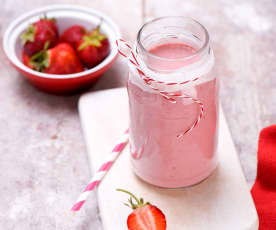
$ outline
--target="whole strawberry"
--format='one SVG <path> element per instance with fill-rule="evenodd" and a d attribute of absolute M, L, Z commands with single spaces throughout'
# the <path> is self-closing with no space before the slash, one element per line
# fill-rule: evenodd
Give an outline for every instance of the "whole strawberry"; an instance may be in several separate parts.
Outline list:
<path fill-rule="evenodd" d="M 23 63 L 27 66 L 37 71 L 45 73 L 56 74 L 69 74 L 76 73 L 80 72 L 84 70 L 82 65 L 75 51 L 70 44 L 66 43 L 61 43 L 53 48 L 47 50 L 47 42 L 46 47 L 41 51 L 34 55 L 28 59 L 26 53 L 23 53 Z"/>
<path fill-rule="evenodd" d="M 30 25 L 26 30 L 20 37 L 22 42 L 24 53 L 25 53 L 30 56 L 31 56 L 40 51 L 44 48 L 46 42 L 50 43 L 49 44 L 49 47 L 52 47 L 56 45 L 58 41 L 58 29 L 56 24 L 55 19 L 49 19 L 45 17 L 43 18 L 42 18 L 38 21 Z"/>
<path fill-rule="evenodd" d="M 79 56 L 81 60 L 85 65 L 86 67 L 90 68 L 94 67 L 104 60 L 108 55 L 110 51 L 110 45 L 108 39 L 106 35 L 100 32 L 100 26 L 97 26 L 95 29 L 88 33 L 83 36 L 82 39 L 77 42 L 76 47 Z"/>
<path fill-rule="evenodd" d="M 22 60 L 23 64 L 32 69 L 33 69 L 33 65 L 32 67 L 29 55 L 27 55 L 23 50 L 22 55 Z"/>
<path fill-rule="evenodd" d="M 86 31 L 84 27 L 79 25 L 73 25 L 65 30 L 60 37 L 59 41 L 62 42 L 66 42 L 72 45 L 72 47 L 75 47 L 78 41 L 80 41 L 82 38 L 86 33 Z"/>
<path fill-rule="evenodd" d="M 121 189 L 117 189 L 117 191 L 120 191 L 126 193 L 130 196 L 129 200 L 129 204 L 126 203 L 124 204 L 128 206 L 134 210 L 128 217 L 127 220 L 127 225 L 129 230 L 166 230 L 166 220 L 165 216 L 160 209 L 155 206 L 152 205 L 148 202 L 144 203 L 143 197 L 139 199 L 131 193 L 125 190 Z"/>

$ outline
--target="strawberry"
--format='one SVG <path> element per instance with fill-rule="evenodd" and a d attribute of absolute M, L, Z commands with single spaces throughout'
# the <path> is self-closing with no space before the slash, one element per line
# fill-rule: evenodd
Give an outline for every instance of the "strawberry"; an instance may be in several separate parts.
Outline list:
<path fill-rule="evenodd" d="M 47 26 L 51 29 L 53 30 L 57 37 L 59 37 L 58 27 L 56 23 L 56 19 L 54 18 L 49 18 L 49 20 L 45 14 L 44 18 L 44 22 L 45 26 Z"/>
<path fill-rule="evenodd" d="M 33 69 L 33 67 L 30 62 L 30 58 L 29 55 L 27 55 L 23 50 L 22 56 L 22 60 L 23 64 L 32 69 Z"/>
<path fill-rule="evenodd" d="M 31 56 L 40 51 L 43 49 L 46 42 L 49 42 L 49 47 L 53 47 L 58 41 L 58 29 L 54 19 L 49 19 L 45 17 L 43 18 L 42 18 L 38 21 L 30 25 L 24 33 L 20 36 L 22 43 L 24 52 L 28 55 Z"/>
<path fill-rule="evenodd" d="M 88 33 L 83 36 L 76 44 L 76 48 L 79 56 L 82 62 L 89 68 L 91 68 L 97 65 L 105 59 L 108 55 L 110 51 L 110 45 L 108 39 L 106 35 L 100 32 L 100 26 L 97 26 L 95 29 Z"/>
<path fill-rule="evenodd" d="M 82 39 L 82 38 L 86 33 L 86 31 L 84 27 L 79 25 L 73 25 L 65 30 L 60 37 L 59 41 L 62 42 L 66 42 L 70 44 L 74 47 L 75 47 L 77 42 Z"/>
<path fill-rule="evenodd" d="M 75 51 L 70 44 L 66 43 L 61 43 L 53 48 L 47 50 L 47 42 L 43 50 L 37 53 L 30 58 L 26 57 L 26 53 L 23 53 L 23 63 L 27 66 L 33 69 L 44 73 L 55 74 L 69 74 L 76 73 L 80 72 L 84 70 L 82 65 Z"/>
<path fill-rule="evenodd" d="M 129 200 L 129 204 L 126 203 L 124 204 L 130 207 L 134 210 L 128 217 L 127 220 L 127 225 L 129 230 L 165 230 L 166 228 L 166 221 L 165 216 L 160 209 L 155 206 L 152 205 L 148 202 L 144 203 L 143 197 L 139 199 L 131 193 L 125 190 L 121 189 L 117 189 L 117 191 L 120 191 L 126 193 L 130 196 Z M 133 202 L 133 198 L 134 200 L 136 202 Z"/>

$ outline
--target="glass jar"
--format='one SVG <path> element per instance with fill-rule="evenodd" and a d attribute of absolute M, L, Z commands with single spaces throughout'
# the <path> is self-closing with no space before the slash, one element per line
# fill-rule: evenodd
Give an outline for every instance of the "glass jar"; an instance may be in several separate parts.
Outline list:
<path fill-rule="evenodd" d="M 198 183 L 208 177 L 216 167 L 217 163 L 217 153 L 216 155 L 218 132 L 218 79 L 212 73 L 214 62 L 213 52 L 210 46 L 208 31 L 199 23 L 192 19 L 184 17 L 162 17 L 146 23 L 139 31 L 134 51 L 141 70 L 152 81 L 146 82 L 135 66 L 130 65 L 129 77 L 127 86 L 129 98 L 130 124 L 129 130 L 130 140 L 131 159 L 134 171 L 141 179 L 156 186 L 168 188 L 176 188 L 188 186 Z"/>

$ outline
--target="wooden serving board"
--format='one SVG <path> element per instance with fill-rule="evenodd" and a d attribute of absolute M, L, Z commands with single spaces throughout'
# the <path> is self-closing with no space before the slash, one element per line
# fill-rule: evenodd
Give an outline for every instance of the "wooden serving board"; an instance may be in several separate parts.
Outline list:
<path fill-rule="evenodd" d="M 254 205 L 234 147 L 222 110 L 220 114 L 219 139 L 219 165 L 213 174 L 206 180 L 198 185 L 184 189 L 170 190 L 157 188 L 143 182 L 133 174 L 131 169 L 129 147 L 126 147 L 99 187 L 98 192 L 98 200 L 103 226 L 105 230 L 127 230 L 126 219 L 131 210 L 122 204 L 128 199 L 127 195 L 116 191 L 116 188 L 125 188 L 139 196 L 143 197 L 159 207 L 165 213 L 167 221 L 167 230 L 258 230 L 258 219 Z M 117 139 L 124 131 L 128 126 L 128 100 L 127 93 L 125 88 L 121 88 L 94 92 L 82 96 L 79 102 L 79 111 L 80 115 L 90 161 L 91 169 L 96 169 L 108 153 Z"/>

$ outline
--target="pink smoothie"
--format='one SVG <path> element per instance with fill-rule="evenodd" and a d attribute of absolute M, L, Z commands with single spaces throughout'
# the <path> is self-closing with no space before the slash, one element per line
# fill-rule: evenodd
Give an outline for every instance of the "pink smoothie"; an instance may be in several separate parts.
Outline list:
<path fill-rule="evenodd" d="M 198 105 L 186 99 L 176 99 L 177 103 L 174 104 L 167 101 L 159 95 L 153 92 L 146 90 L 135 83 L 130 75 L 128 83 L 128 88 L 130 108 L 130 143 L 132 156 L 132 162 L 135 173 L 144 180 L 157 186 L 172 188 L 188 186 L 199 182 L 207 177 L 215 168 L 217 164 L 216 153 L 217 137 L 218 101 L 217 82 L 215 78 L 211 78 L 195 85 L 193 89 L 197 97 L 204 103 L 204 115 L 199 124 L 191 132 L 179 139 L 176 136 L 190 127 L 198 117 L 199 111 Z M 195 53 L 195 49 L 183 43 L 171 43 L 157 46 L 150 50 L 151 53 L 161 57 L 174 58 L 181 58 Z M 155 61 L 151 61 L 151 66 L 157 69 L 167 69 L 172 70 L 190 63 L 179 59 L 178 61 L 169 62 L 167 67 L 163 62 Z"/>

